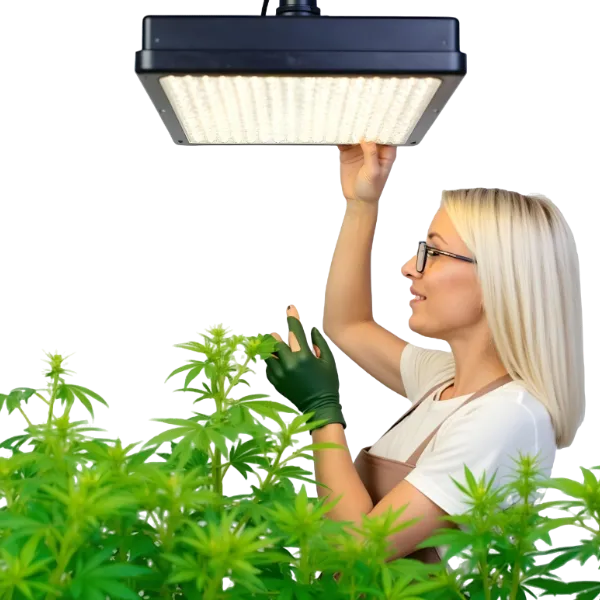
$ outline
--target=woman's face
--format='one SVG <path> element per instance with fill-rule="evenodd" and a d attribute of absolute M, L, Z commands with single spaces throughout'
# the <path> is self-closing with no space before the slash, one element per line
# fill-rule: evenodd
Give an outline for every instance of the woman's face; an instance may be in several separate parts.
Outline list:
<path fill-rule="evenodd" d="M 402 268 L 403 275 L 412 280 L 412 286 L 420 296 L 424 296 L 425 300 L 411 303 L 412 314 L 409 320 L 409 328 L 423 336 L 447 340 L 463 336 L 468 337 L 470 333 L 481 320 L 483 316 L 481 289 L 477 278 L 474 264 L 444 255 L 428 256 L 423 274 L 416 271 L 416 253 Z M 427 239 L 427 245 L 446 251 L 472 258 L 474 257 L 458 235 L 444 209 L 440 208 L 434 217 L 429 229 Z"/>

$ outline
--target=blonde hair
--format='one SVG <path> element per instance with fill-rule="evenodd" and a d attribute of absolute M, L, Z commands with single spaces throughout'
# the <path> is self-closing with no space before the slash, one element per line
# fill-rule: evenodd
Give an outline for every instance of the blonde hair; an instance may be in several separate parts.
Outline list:
<path fill-rule="evenodd" d="M 585 414 L 582 307 L 578 256 L 572 232 L 561 212 L 548 198 L 540 194 L 526 195 L 500 189 L 476 189 L 443 190 L 441 203 L 459 235 L 477 260 L 476 268 L 482 291 L 483 305 L 495 347 L 504 366 L 513 379 L 520 381 L 529 393 L 544 404 L 551 417 L 558 449 L 570 446 Z"/>

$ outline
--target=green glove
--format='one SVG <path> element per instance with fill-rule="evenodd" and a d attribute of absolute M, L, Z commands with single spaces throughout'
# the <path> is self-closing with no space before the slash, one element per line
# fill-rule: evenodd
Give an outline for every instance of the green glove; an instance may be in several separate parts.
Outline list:
<path fill-rule="evenodd" d="M 282 395 L 288 399 L 303 413 L 313 412 L 315 413 L 308 423 L 327 418 L 328 423 L 340 423 L 346 428 L 339 397 L 339 380 L 333 355 L 321 333 L 315 327 L 311 331 L 312 342 L 320 349 L 320 358 L 316 357 L 308 345 L 302 325 L 296 317 L 287 316 L 289 330 L 295 334 L 301 349 L 295 352 L 284 342 L 278 342 L 276 353 L 280 360 L 273 357 L 265 359 L 267 365 L 266 374 L 269 381 Z"/>

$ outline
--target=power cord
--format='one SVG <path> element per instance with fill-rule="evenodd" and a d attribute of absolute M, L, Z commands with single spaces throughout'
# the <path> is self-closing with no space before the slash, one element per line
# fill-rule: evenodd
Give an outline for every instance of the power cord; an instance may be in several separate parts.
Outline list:
<path fill-rule="evenodd" d="M 264 0 L 262 10 L 261 16 L 266 16 L 267 9 L 269 1 L 270 0 Z"/>

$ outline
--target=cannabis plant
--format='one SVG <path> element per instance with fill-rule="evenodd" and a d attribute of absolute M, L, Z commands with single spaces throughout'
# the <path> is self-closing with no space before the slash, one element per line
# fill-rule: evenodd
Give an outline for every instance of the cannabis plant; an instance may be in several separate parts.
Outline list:
<path fill-rule="evenodd" d="M 399 521 L 405 506 L 377 518 L 364 517 L 361 525 L 333 521 L 326 516 L 340 498 L 309 498 L 304 484 L 296 492 L 294 480 L 327 487 L 311 478 L 311 473 L 293 463 L 300 458 L 315 460 L 310 452 L 342 447 L 328 442 L 295 448 L 299 438 L 325 422 L 306 422 L 312 417 L 257 393 L 234 398 L 233 390 L 244 383 L 249 363 L 268 358 L 276 349 L 277 341 L 270 335 L 228 337 L 220 325 L 203 334 L 203 341 L 175 345 L 203 356 L 175 370 L 166 379 L 185 373 L 184 386 L 176 391 L 194 395 L 193 404 L 212 399 L 214 410 L 207 414 L 193 411 L 189 419 L 155 418 L 171 427 L 140 446 L 101 436 L 103 430 L 69 418 L 73 405 L 79 401 L 92 416 L 94 402 L 109 406 L 97 392 L 65 380 L 65 357 L 48 353 L 47 389 L 17 388 L 0 397 L 1 418 L 18 412 L 28 423 L 23 433 L 1 442 L 0 471 L 0 600 L 43 599 L 47 600 L 232 599 L 313 599 L 524 598 L 536 589 L 543 595 L 576 594 L 580 600 L 600 598 L 599 582 L 563 583 L 551 572 L 571 560 L 582 563 L 600 555 L 600 483 L 590 470 L 582 468 L 584 482 L 541 479 L 535 458 L 520 455 L 513 483 L 494 490 L 484 474 L 478 482 L 465 466 L 466 487 L 456 482 L 473 506 L 469 512 L 449 518 L 461 528 L 440 530 L 420 546 L 447 544 L 448 551 L 442 564 L 428 565 L 407 558 L 393 559 L 387 538 L 413 524 Z M 552 544 L 548 533 L 556 527 L 576 524 L 589 536 L 576 546 L 537 551 L 537 540 Z M 248 493 L 232 496 L 223 495 L 223 479 L 232 468 L 248 482 Z M 540 486 L 557 488 L 573 499 L 542 504 L 533 503 Z M 47 417 L 43 423 L 32 423 L 27 416 L 28 403 L 35 401 L 47 404 Z M 550 506 L 578 511 L 553 521 L 539 513 Z M 520 500 L 503 512 L 498 506 L 510 493 Z M 535 557 L 557 554 L 547 565 L 535 564 Z M 452 556 L 461 557 L 461 568 L 453 570 L 447 563 Z M 238 364 L 234 355 L 242 344 L 245 357 Z M 202 372 L 208 381 L 191 388 Z"/>

